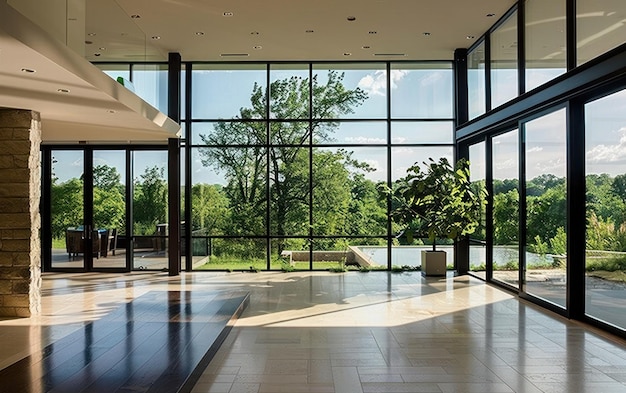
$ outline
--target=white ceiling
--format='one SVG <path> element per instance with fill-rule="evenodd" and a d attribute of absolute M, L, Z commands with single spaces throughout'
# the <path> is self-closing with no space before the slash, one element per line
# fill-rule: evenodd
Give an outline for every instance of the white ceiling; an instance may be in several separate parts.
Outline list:
<path fill-rule="evenodd" d="M 83 0 L 8 0 L 37 23 L 32 23 L 0 0 L 0 106 L 36 110 L 41 112 L 44 142 L 162 142 L 180 132 L 178 125 L 85 61 L 165 61 L 169 52 L 179 52 L 184 61 L 309 61 L 451 60 L 455 49 L 469 47 L 514 4 L 516 0 L 318 0 L 314 1 L 290 0 Z M 36 73 L 21 72 L 23 68 L 35 69 Z M 77 3 L 79 11 L 72 11 Z"/>
<path fill-rule="evenodd" d="M 86 38 L 93 43 L 86 46 L 86 56 L 91 60 L 133 60 L 142 55 L 145 59 L 164 60 L 168 52 L 179 52 L 185 61 L 306 61 L 387 60 L 394 59 L 417 60 L 451 60 L 455 49 L 468 47 L 501 17 L 514 4 L 516 0 L 439 0 L 435 1 L 413 0 L 259 0 L 116 0 L 112 2 L 91 0 L 87 2 L 86 33 L 96 34 Z M 146 50 L 141 53 L 124 53 L 119 49 L 130 42 L 124 37 L 133 36 L 137 31 L 127 24 L 130 20 L 144 34 Z M 222 56 L 225 54 L 241 54 L 242 56 Z M 397 54 L 402 56 L 385 56 L 385 54 Z M 140 17 L 131 19 L 132 14 Z"/>
<path fill-rule="evenodd" d="M 162 143 L 171 137 L 176 137 L 180 130 L 179 125 L 104 74 L 100 70 L 31 23 L 0 0 L 0 107 L 26 109 L 40 112 L 42 121 L 42 138 L 45 142 L 70 143 L 86 142 L 117 143 Z M 36 72 L 24 72 L 25 68 Z"/>

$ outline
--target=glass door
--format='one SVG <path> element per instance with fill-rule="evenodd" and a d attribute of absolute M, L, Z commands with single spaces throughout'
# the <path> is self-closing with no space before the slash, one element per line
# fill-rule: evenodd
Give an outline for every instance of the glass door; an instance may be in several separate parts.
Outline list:
<path fill-rule="evenodd" d="M 127 271 L 126 253 L 120 238 L 125 235 L 126 221 L 126 155 L 125 150 L 64 150 L 51 150 L 50 159 L 51 176 L 50 187 L 50 224 L 43 223 L 50 226 L 51 248 L 49 255 L 50 263 L 43 264 L 54 270 L 85 271 L 114 269 Z"/>
<path fill-rule="evenodd" d="M 126 152 L 122 150 L 93 150 L 93 188 L 92 203 L 93 225 L 96 250 L 94 254 L 93 269 L 126 268 L 126 253 L 122 243 L 126 233 Z"/>
<path fill-rule="evenodd" d="M 54 150 L 51 155 L 52 159 L 51 166 L 52 170 L 51 189 L 51 233 L 52 237 L 51 264 L 52 269 L 85 269 L 85 256 L 90 254 L 87 249 L 91 247 L 88 241 L 89 235 L 88 228 L 85 224 L 84 215 L 84 152 L 80 150 Z"/>

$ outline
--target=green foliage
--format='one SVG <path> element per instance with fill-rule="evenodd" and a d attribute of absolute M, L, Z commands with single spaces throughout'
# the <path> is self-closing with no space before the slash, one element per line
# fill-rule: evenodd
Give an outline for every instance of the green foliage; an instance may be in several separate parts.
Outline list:
<path fill-rule="evenodd" d="M 404 272 L 404 268 L 402 266 L 394 265 L 391 268 L 391 272 L 395 273 L 399 273 Z"/>
<path fill-rule="evenodd" d="M 66 229 L 72 227 L 77 227 L 83 224 L 83 180 L 74 178 L 62 183 L 57 184 L 56 181 L 53 182 L 51 192 L 52 193 L 51 204 L 52 221 L 51 226 L 53 238 L 64 239 Z"/>
<path fill-rule="evenodd" d="M 517 244 L 519 237 L 519 194 L 517 188 L 514 188 L 505 192 L 495 193 L 493 200 L 494 244 L 499 245 Z"/>
<path fill-rule="evenodd" d="M 134 229 L 135 235 L 151 235 L 155 233 L 157 223 L 167 223 L 168 202 L 167 201 L 167 182 L 164 175 L 164 168 L 156 166 L 144 169 L 146 170 L 135 182 L 134 209 Z"/>
<path fill-rule="evenodd" d="M 408 175 L 398 180 L 391 189 L 383 185 L 379 188 L 382 194 L 391 196 L 394 207 L 390 214 L 393 221 L 399 224 L 404 228 L 408 235 L 410 244 L 414 233 L 427 235 L 435 250 L 435 240 L 441 238 L 456 239 L 462 236 L 473 233 L 480 224 L 481 216 L 485 202 L 486 191 L 482 188 L 475 192 L 475 185 L 470 184 L 469 167 L 469 162 L 464 159 L 459 160 L 454 169 L 445 157 L 436 162 L 431 158 L 426 165 L 428 169 L 424 172 L 418 164 L 414 165 L 407 170 Z"/>
<path fill-rule="evenodd" d="M 541 237 L 538 235 L 536 235 L 533 243 L 528 244 L 528 248 L 530 252 L 541 255 L 545 255 L 549 252 L 549 248 L 547 243 L 543 241 Z"/>
<path fill-rule="evenodd" d="M 364 164 L 351 159 L 351 153 L 341 150 L 335 152 L 319 149 L 313 151 L 313 172 L 309 168 L 309 149 L 301 146 L 313 139 L 317 142 L 328 141 L 338 124 L 334 122 L 315 122 L 311 128 L 308 122 L 273 122 L 270 131 L 270 143 L 267 148 L 267 130 L 264 123 L 250 122 L 224 121 L 217 123 L 211 133 L 199 136 L 203 143 L 213 146 L 237 145 L 237 148 L 209 148 L 199 150 L 202 164 L 224 173 L 227 184 L 224 188 L 224 195 L 229 205 L 217 204 L 230 210 L 229 221 L 224 230 L 231 234 L 262 234 L 269 225 L 270 233 L 279 237 L 274 248 L 279 256 L 288 245 L 282 236 L 307 234 L 312 230 L 317 234 L 351 234 L 348 230 L 353 214 L 380 215 L 380 209 L 367 210 L 372 204 L 368 203 L 356 212 L 351 211 L 350 186 L 352 173 L 350 167 L 363 171 L 369 170 Z M 241 108 L 236 119 L 264 119 L 267 115 L 267 101 L 273 118 L 284 119 L 311 118 L 320 119 L 336 119 L 353 112 L 368 97 L 362 89 L 346 89 L 343 83 L 344 75 L 330 70 L 325 81 L 320 83 L 316 74 L 311 81 L 297 76 L 273 81 L 269 87 L 254 85 L 249 107 Z M 198 207 L 206 217 L 214 204 L 195 197 L 191 206 L 208 203 L 210 207 Z M 315 217 L 314 228 L 309 228 L 309 212 L 311 208 Z M 309 206 L 311 183 L 313 187 L 314 206 Z M 309 105 L 310 87 L 313 99 L 312 114 Z M 265 214 L 270 203 L 269 224 Z"/>
<path fill-rule="evenodd" d="M 586 271 L 590 272 L 597 271 L 606 271 L 610 272 L 619 271 L 626 271 L 626 256 L 613 256 L 611 257 L 601 257 L 591 258 L 587 257 L 586 264 Z"/>
<path fill-rule="evenodd" d="M 567 252 L 567 236 L 563 227 L 558 227 L 556 235 L 550 240 L 550 245 L 551 253 L 561 255 L 565 255 Z"/>

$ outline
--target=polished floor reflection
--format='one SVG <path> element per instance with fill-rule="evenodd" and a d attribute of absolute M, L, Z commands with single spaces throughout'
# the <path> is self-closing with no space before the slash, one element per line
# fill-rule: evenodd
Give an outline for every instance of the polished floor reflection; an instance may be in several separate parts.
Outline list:
<path fill-rule="evenodd" d="M 230 289 L 250 291 L 250 304 L 194 387 L 192 392 L 351 392 L 626 392 L 626 346 L 623 342 L 520 301 L 508 293 L 470 277 L 424 278 L 419 273 L 353 272 L 338 274 L 319 272 L 206 273 L 202 272 L 171 278 L 164 273 L 102 274 L 52 274 L 45 277 L 42 317 L 0 321 L 0 368 L 5 368 L 25 357 L 39 353 L 50 343 L 59 342 L 83 328 L 85 321 L 105 319 L 120 306 L 151 291 L 190 291 L 194 293 Z"/>

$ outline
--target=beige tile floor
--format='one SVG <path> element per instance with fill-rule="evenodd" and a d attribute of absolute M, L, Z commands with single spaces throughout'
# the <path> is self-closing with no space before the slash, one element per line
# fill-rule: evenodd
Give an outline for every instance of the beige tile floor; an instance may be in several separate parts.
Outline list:
<path fill-rule="evenodd" d="M 338 393 L 387 392 L 626 392 L 626 345 L 622 341 L 551 314 L 471 277 L 425 278 L 418 273 L 395 274 L 383 272 L 334 274 L 325 272 L 263 273 L 211 273 L 201 272 L 170 278 L 165 273 L 101 274 L 47 274 L 44 279 L 42 314 L 38 317 L 0 321 L 0 370 L 79 328 L 86 320 L 98 318 L 120 305 L 151 290 L 246 288 L 252 293 L 250 304 L 195 387 L 193 393 L 210 392 L 334 392 Z"/>

